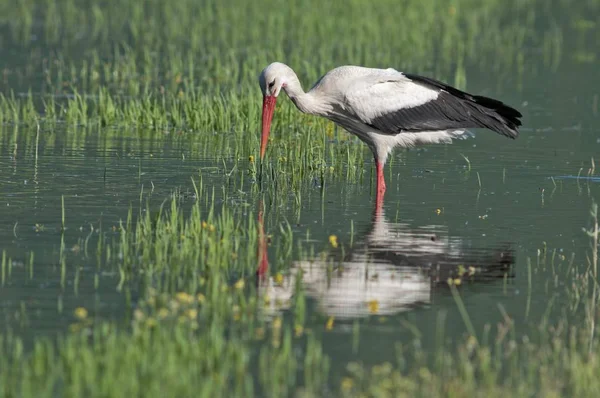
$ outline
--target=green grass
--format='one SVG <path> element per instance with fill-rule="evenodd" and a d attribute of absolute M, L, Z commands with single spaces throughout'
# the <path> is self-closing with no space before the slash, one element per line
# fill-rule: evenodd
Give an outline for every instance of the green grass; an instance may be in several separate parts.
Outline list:
<path fill-rule="evenodd" d="M 68 332 L 34 339 L 31 345 L 16 332 L 4 332 L 0 340 L 0 392 L 4 397 L 77 396 L 388 396 L 561 395 L 592 396 L 597 393 L 600 349 L 596 330 L 598 226 L 587 231 L 592 245 L 588 259 L 574 259 L 543 247 L 528 266 L 528 303 L 533 282 L 548 285 L 549 305 L 539 324 L 524 324 L 520 330 L 500 305 L 503 322 L 480 330 L 472 324 L 462 300 L 462 287 L 451 287 L 464 327 L 463 337 L 445 343 L 443 312 L 436 327 L 441 342 L 432 351 L 424 349 L 417 330 L 413 341 L 395 345 L 396 361 L 379 364 L 356 362 L 340 364 L 326 354 L 325 334 L 337 332 L 338 324 L 310 311 L 301 285 L 283 316 L 268 316 L 269 297 L 259 293 L 255 281 L 261 235 L 255 204 L 265 202 L 269 216 L 265 226 L 270 242 L 270 275 L 277 284 L 295 260 L 329 255 L 332 246 L 328 241 L 307 243 L 293 232 L 281 209 L 290 209 L 298 220 L 313 180 L 323 186 L 333 179 L 352 183 L 368 179 L 368 148 L 327 121 L 300 114 L 288 100 L 279 101 L 266 163 L 258 164 L 260 96 L 256 77 L 263 67 L 277 59 L 296 69 L 306 89 L 326 70 L 341 64 L 389 67 L 430 75 L 468 89 L 470 73 L 489 76 L 489 88 L 509 100 L 519 96 L 502 91 L 505 86 L 521 88 L 523 79 L 569 62 L 590 62 L 598 48 L 600 30 L 588 16 L 599 14 L 600 2 L 486 1 L 382 1 L 375 6 L 359 0 L 328 3 L 314 0 L 245 2 L 239 1 L 111 1 L 82 3 L 71 0 L 17 1 L 0 1 L 0 148 L 13 159 L 15 169 L 22 160 L 41 157 L 84 147 L 102 156 L 113 150 L 119 158 L 140 152 L 139 180 L 145 156 L 159 155 L 163 145 L 180 147 L 182 157 L 214 160 L 225 183 L 206 187 L 201 167 L 189 183 L 188 197 L 177 191 L 160 206 L 146 205 L 148 186 L 140 194 L 140 205 L 112 230 L 105 229 L 77 244 L 96 259 L 96 283 L 110 283 L 127 298 L 124 321 L 97 320 L 90 309 L 76 308 Z M 61 289 L 78 289 L 80 272 L 67 253 L 66 240 L 72 226 L 68 195 L 64 195 L 58 263 Z M 2 250 L 2 286 L 21 271 L 32 277 L 42 268 L 32 250 L 21 268 L 14 267 L 10 245 Z M 231 192 L 242 191 L 248 198 L 232 204 Z M 351 333 L 359 345 L 361 323 L 355 323 Z M 546 281 L 534 280 L 546 269 L 553 269 Z M 115 271 L 116 279 L 99 278 L 101 273 Z M 22 305 L 18 319 L 26 319 L 27 309 Z"/>
<path fill-rule="evenodd" d="M 250 5 L 234 0 L 220 2 L 183 0 L 173 4 L 162 2 L 113 1 L 84 4 L 68 0 L 20 1 L 18 8 L 9 2 L 0 2 L 0 29 L 6 32 L 1 52 L 4 79 L 0 80 L 0 143 L 7 148 L 34 150 L 32 131 L 40 127 L 43 142 L 52 140 L 60 133 L 62 142 L 71 147 L 96 141 L 104 147 L 123 137 L 139 139 L 176 139 L 217 157 L 216 162 L 245 160 L 258 154 L 261 97 L 256 79 L 261 69 L 274 60 L 285 61 L 297 71 L 305 89 L 330 68 L 343 64 L 389 67 L 430 75 L 467 89 L 469 72 L 489 75 L 490 89 L 510 103 L 517 101 L 503 91 L 508 82 L 519 88 L 524 75 L 555 68 L 569 60 L 563 49 L 565 45 L 580 52 L 590 51 L 598 41 L 592 40 L 598 30 L 583 22 L 599 8 L 597 1 L 575 5 L 562 1 L 551 7 L 538 0 L 501 2 L 460 0 L 452 2 L 406 0 L 400 3 L 387 0 L 373 8 L 360 1 L 326 4 L 314 0 L 285 3 L 269 0 Z M 326 170 L 354 181 L 364 177 L 361 170 L 368 152 L 356 139 L 322 119 L 300 114 L 288 100 L 281 100 L 275 114 L 269 159 L 282 188 L 294 190 L 299 196 L 301 182 L 314 177 L 322 179 Z M 568 8 L 568 22 L 560 22 Z M 345 145 L 327 145 L 332 139 Z M 577 35 L 581 40 L 564 43 Z"/>
<path fill-rule="evenodd" d="M 82 6 L 72 1 L 49 0 L 35 3 L 23 1 L 20 8 L 9 7 L 7 2 L 0 24 L 10 32 L 8 42 L 20 46 L 27 59 L 27 68 L 23 71 L 18 61 L 7 60 L 5 93 L 0 99 L 0 122 L 29 123 L 64 121 L 68 124 L 85 124 L 142 126 L 148 130 L 159 129 L 227 132 L 234 131 L 255 131 L 260 97 L 256 79 L 260 70 L 274 60 L 284 61 L 297 70 L 306 88 L 330 68 L 343 64 L 390 67 L 429 74 L 466 88 L 466 65 L 473 65 L 496 76 L 499 89 L 507 79 L 520 79 L 527 69 L 540 64 L 525 48 L 541 48 L 546 65 L 557 65 L 562 57 L 562 29 L 571 29 L 570 25 L 545 27 L 540 31 L 534 28 L 552 17 L 536 11 L 536 1 L 506 3 L 497 1 L 475 2 L 460 0 L 451 5 L 434 1 L 405 0 L 401 4 L 390 0 L 371 8 L 358 1 L 327 5 L 313 0 L 282 4 L 276 1 L 266 1 L 249 5 L 231 0 L 225 3 L 181 1 L 173 5 L 158 1 L 142 5 L 135 1 L 111 2 Z M 289 112 L 289 103 L 275 120 L 277 129 L 297 125 L 303 120 L 294 112 Z M 25 97 L 13 97 L 10 88 L 33 94 Z M 338 18 L 322 18 L 321 15 L 338 15 Z M 546 11 L 552 14 L 560 12 L 558 8 Z M 14 25 L 16 18 L 25 24 Z"/>
<path fill-rule="evenodd" d="M 23 355 L 23 346 L 19 339 L 6 336 L 2 342 L 2 370 L 0 378 L 0 390 L 5 397 L 48 396 L 142 396 L 162 396 L 166 395 L 187 396 L 253 396 L 262 391 L 274 397 L 295 390 L 296 378 L 306 381 L 306 390 L 317 395 L 327 374 L 328 362 L 311 336 L 307 339 L 307 355 L 299 361 L 294 358 L 289 330 L 284 331 L 273 328 L 263 331 L 269 340 L 257 353 L 249 348 L 249 342 L 258 339 L 253 335 L 236 337 L 226 336 L 216 327 L 198 333 L 188 325 L 166 326 L 142 326 L 132 334 L 116 330 L 107 325 L 92 328 L 93 334 L 76 332 L 56 343 L 43 339 L 36 341 L 31 354 Z M 252 374 L 256 369 L 261 376 L 259 380 L 254 380 Z"/>
<path fill-rule="evenodd" d="M 331 359 L 325 354 L 321 336 L 336 327 L 314 328 L 304 324 L 303 295 L 297 293 L 290 316 L 271 318 L 263 316 L 264 297 L 257 295 L 253 283 L 257 260 L 257 225 L 237 223 L 226 211 L 217 216 L 211 211 L 203 218 L 195 204 L 188 216 L 183 216 L 175 199 L 169 208 L 154 217 L 141 217 L 137 222 L 127 221 L 119 231 L 121 239 L 98 249 L 120 254 L 105 262 L 119 268 L 124 279 L 119 286 L 126 289 L 140 282 L 142 297 L 131 307 L 129 328 L 121 328 L 94 318 L 84 309 L 75 310 L 70 333 L 54 342 L 51 338 L 38 338 L 26 353 L 22 339 L 12 334 L 2 336 L 0 347 L 0 389 L 3 396 L 142 396 L 187 395 L 216 396 L 290 395 L 320 396 L 327 392 L 342 396 L 494 396 L 509 395 L 594 396 L 600 386 L 596 375 L 599 370 L 600 341 L 594 329 L 598 299 L 597 265 L 598 235 L 597 206 L 593 206 L 591 228 L 587 231 L 591 244 L 588 264 L 579 264 L 554 250 L 540 249 L 533 266 L 536 274 L 543 269 L 552 269 L 547 281 L 563 281 L 550 285 L 549 296 L 563 295 L 567 300 L 551 301 L 540 323 L 525 330 L 517 330 L 514 322 L 500 304 L 497 309 L 504 318 L 494 329 L 488 324 L 481 330 L 466 327 L 464 339 L 440 343 L 434 351 L 423 351 L 418 333 L 412 342 L 395 343 L 396 361 L 373 366 L 350 362 L 341 376 L 329 379 Z M 290 251 L 285 242 L 277 245 L 281 249 L 280 262 L 286 262 Z M 447 321 L 443 312 L 438 315 L 437 327 L 442 334 Z M 560 313 L 562 317 L 550 317 L 552 311 Z M 292 243 L 292 238 L 283 234 L 282 239 Z"/>
<path fill-rule="evenodd" d="M 60 132 L 71 147 L 93 140 L 105 145 L 121 137 L 143 139 L 176 138 L 217 157 L 216 161 L 245 160 L 258 154 L 261 98 L 256 78 L 264 66 L 277 59 L 295 68 L 306 88 L 330 68 L 343 64 L 389 67 L 431 75 L 467 89 L 469 71 L 494 77 L 489 80 L 495 92 L 509 102 L 515 102 L 502 91 L 508 81 L 518 88 L 524 75 L 540 72 L 535 68 L 554 69 L 568 60 L 563 51 L 565 37 L 582 36 L 582 40 L 566 44 L 578 51 L 590 50 L 597 30 L 582 22 L 600 6 L 594 1 L 575 6 L 561 1 L 552 8 L 539 0 L 474 2 L 467 0 L 452 2 L 406 0 L 401 3 L 387 0 L 373 8 L 360 1 L 328 4 L 313 0 L 282 4 L 269 0 L 250 5 L 234 0 L 222 2 L 185 0 L 172 4 L 158 0 L 144 5 L 132 0 L 84 4 L 68 0 L 20 1 L 18 8 L 9 2 L 0 2 L 0 28 L 7 32 L 3 52 L 4 79 L 0 83 L 0 141 L 6 147 L 32 149 L 32 131 L 40 126 L 44 142 Z M 300 181 L 315 177 L 322 179 L 325 171 L 333 171 L 354 181 L 363 177 L 361 171 L 367 151 L 356 139 L 322 119 L 300 114 L 287 99 L 279 102 L 274 121 L 269 159 L 281 186 L 299 193 Z M 558 23 L 568 7 L 569 22 Z M 346 145 L 327 145 L 331 138 Z M 17 56 L 7 51 L 18 47 Z"/>
<path fill-rule="evenodd" d="M 534 7 L 540 2 L 496 1 L 476 2 L 461 0 L 448 4 L 444 2 L 405 0 L 400 3 L 387 0 L 375 7 L 356 1 L 326 4 L 314 0 L 286 3 L 270 0 L 249 4 L 233 0 L 224 2 L 184 0 L 174 4 L 154 0 L 144 5 L 134 1 L 113 1 L 83 5 L 71 0 L 47 0 L 36 2 L 24 0 L 19 8 L 3 2 L 1 23 L 8 31 L 10 41 L 37 51 L 30 56 L 41 63 L 27 66 L 34 73 L 44 64 L 43 76 L 49 87 L 59 88 L 75 84 L 87 92 L 95 83 L 117 89 L 134 90 L 130 95 L 162 81 L 166 90 L 176 92 L 177 88 L 196 85 L 211 91 L 226 92 L 255 79 L 260 69 L 273 59 L 284 59 L 301 72 L 301 78 L 315 79 L 319 74 L 341 62 L 394 65 L 419 71 L 431 70 L 436 74 L 454 74 L 457 66 L 462 67 L 473 62 L 495 68 L 497 72 L 518 66 L 527 67 L 523 46 L 542 46 L 547 60 L 554 62 L 560 57 L 560 31 L 549 23 L 543 30 L 558 39 L 551 42 L 531 28 L 543 21 L 557 21 L 568 2 L 560 2 L 554 7 Z M 597 2 L 589 2 L 574 9 L 573 15 L 582 17 L 598 8 Z M 61 55 L 44 60 L 50 49 L 58 49 Z M 456 79 L 464 79 L 464 72 L 459 71 Z M 323 14 L 336 17 L 322 18 Z"/>

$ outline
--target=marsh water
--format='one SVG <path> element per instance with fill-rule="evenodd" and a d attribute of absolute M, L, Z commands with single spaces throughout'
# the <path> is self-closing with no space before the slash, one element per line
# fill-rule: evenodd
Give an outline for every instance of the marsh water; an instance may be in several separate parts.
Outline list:
<path fill-rule="evenodd" d="M 467 64 L 468 91 L 495 97 L 518 108 L 524 115 L 520 138 L 514 141 L 480 129 L 474 139 L 410 150 L 397 150 L 385 171 L 388 186 L 382 215 L 373 215 L 374 193 L 371 156 L 365 147 L 365 174 L 354 182 L 335 176 L 305 182 L 300 203 L 281 205 L 275 200 L 265 200 L 264 232 L 276 236 L 284 220 L 290 223 L 295 239 L 327 248 L 333 234 L 345 252 L 331 250 L 335 267 L 333 274 L 317 255 L 295 258 L 292 263 L 277 264 L 276 247 L 269 246 L 269 266 L 292 280 L 298 267 L 309 271 L 302 277 L 308 301 L 307 329 L 324 330 L 327 319 L 335 319 L 335 326 L 321 335 L 335 366 L 357 358 L 369 364 L 394 359 L 396 343 L 409 343 L 417 333 L 426 348 L 436 346 L 435 324 L 445 316 L 445 339 L 465 335 L 465 323 L 447 283 L 461 267 L 476 274 L 462 279 L 458 289 L 475 331 L 499 322 L 509 313 L 518 331 L 560 315 L 549 303 L 566 300 L 556 269 L 586 258 L 590 242 L 581 229 L 590 225 L 590 206 L 600 195 L 600 181 L 591 170 L 600 158 L 599 61 L 581 62 L 567 55 L 557 69 L 548 72 L 540 56 L 538 72 L 525 75 L 519 80 L 494 76 Z M 127 294 L 120 288 L 118 270 L 104 267 L 96 254 L 100 234 L 109 242 L 119 241 L 119 223 L 128 216 L 156 210 L 176 192 L 184 208 L 195 201 L 191 179 L 202 177 L 203 186 L 213 189 L 218 206 L 244 207 L 249 214 L 259 208 L 257 181 L 248 175 L 250 160 L 204 156 L 195 143 L 195 131 L 180 136 L 128 131 L 127 127 L 99 129 L 73 140 L 79 128 L 67 125 L 14 125 L 4 124 L 0 146 L 0 250 L 4 251 L 0 297 L 1 327 L 29 339 L 64 333 L 74 321 L 73 312 L 78 306 L 88 308 L 95 320 L 111 320 L 127 328 L 139 291 L 133 285 Z M 281 299 L 268 310 L 286 317 L 293 284 L 285 280 L 281 287 L 267 284 L 259 288 Z M 4 93 L 13 87 L 21 97 L 29 95 L 26 88 L 42 84 L 35 77 L 30 81 L 4 84 Z M 18 68 L 18 61 L 5 61 L 5 67 Z M 273 133 L 285 137 L 285 128 Z"/>

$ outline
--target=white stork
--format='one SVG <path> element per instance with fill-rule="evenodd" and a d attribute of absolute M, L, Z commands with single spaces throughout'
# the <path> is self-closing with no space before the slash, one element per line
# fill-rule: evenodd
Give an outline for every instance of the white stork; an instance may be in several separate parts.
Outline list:
<path fill-rule="evenodd" d="M 377 202 L 381 204 L 386 187 L 383 172 L 383 168 L 389 154 L 396 146 L 411 147 L 422 144 L 449 143 L 454 139 L 467 137 L 471 135 L 466 128 L 486 128 L 513 139 L 518 136 L 521 113 L 497 100 L 464 92 L 434 79 L 400 72 L 394 69 L 379 69 L 354 66 L 341 66 L 330 71 L 318 80 L 309 92 L 305 93 L 295 72 L 288 66 L 279 62 L 274 62 L 266 67 L 258 77 L 263 96 L 261 150 L 260 156 L 262 161 L 266 150 L 272 118 L 278 96 L 283 89 L 299 110 L 305 113 L 322 116 L 334 122 L 358 137 L 369 146 L 373 153 L 377 172 Z"/>

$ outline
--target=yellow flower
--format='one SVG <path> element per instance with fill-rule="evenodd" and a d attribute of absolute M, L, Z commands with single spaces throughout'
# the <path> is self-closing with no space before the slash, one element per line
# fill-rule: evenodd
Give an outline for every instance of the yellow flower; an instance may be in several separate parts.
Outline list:
<path fill-rule="evenodd" d="M 252 155 L 250 155 L 249 158 L 249 162 L 252 163 L 255 161 L 255 157 Z"/>
<path fill-rule="evenodd" d="M 460 278 L 456 278 L 455 280 L 454 278 L 454 285 L 458 286 L 459 285 L 461 284 L 461 280 Z"/>
<path fill-rule="evenodd" d="M 435 211 L 436 214 L 439 215 L 443 212 L 442 211 L 440 208 L 437 208 Z"/>
<path fill-rule="evenodd" d="M 238 280 L 235 284 L 235 288 L 239 290 L 244 288 L 244 281 L 245 280 L 242 279 Z"/>
<path fill-rule="evenodd" d="M 277 273 L 274 278 L 276 283 L 279 285 L 281 285 L 283 283 L 283 279 L 284 279 L 282 274 L 281 273 Z"/>
<path fill-rule="evenodd" d="M 200 304 L 204 302 L 205 300 L 205 296 L 201 293 L 200 292 L 197 296 L 197 300 Z"/>
<path fill-rule="evenodd" d="M 379 304 L 377 300 L 372 300 L 368 302 L 369 313 L 375 314 L 378 313 L 379 309 Z"/>
<path fill-rule="evenodd" d="M 296 325 L 295 328 L 295 336 L 297 337 L 301 337 L 303 333 L 304 329 L 302 325 Z"/>
<path fill-rule="evenodd" d="M 143 312 L 143 311 L 138 308 L 134 312 L 134 318 L 138 321 L 139 321 L 143 320 L 145 316 Z"/>
<path fill-rule="evenodd" d="M 176 294 L 176 300 L 183 304 L 189 304 L 193 303 L 194 299 L 193 296 L 185 292 L 180 292 Z"/>
<path fill-rule="evenodd" d="M 337 236 L 335 235 L 330 235 L 329 238 L 329 242 L 333 248 L 337 248 L 338 246 Z"/>
<path fill-rule="evenodd" d="M 88 315 L 88 311 L 84 308 L 83 307 L 79 307 L 75 309 L 74 312 L 75 317 L 81 320 L 86 319 Z"/>
<path fill-rule="evenodd" d="M 155 327 L 157 325 L 157 321 L 153 318 L 148 318 L 146 321 L 146 326 L 150 328 Z"/>
<path fill-rule="evenodd" d="M 169 311 L 165 308 L 161 308 L 158 312 L 158 316 L 160 319 L 164 319 L 165 318 L 169 315 Z"/>
<path fill-rule="evenodd" d="M 270 296 L 267 294 L 265 294 L 263 298 L 264 303 L 265 305 L 269 305 L 271 301 Z"/>
<path fill-rule="evenodd" d="M 330 316 L 327 321 L 325 326 L 326 330 L 332 330 L 334 325 L 334 317 L 332 316 Z"/>
<path fill-rule="evenodd" d="M 197 310 L 192 308 L 193 309 L 188 309 L 186 313 L 189 319 L 193 320 L 197 318 L 198 314 L 198 312 Z"/>
<path fill-rule="evenodd" d="M 273 329 L 280 329 L 282 325 L 282 321 L 280 317 L 276 317 L 278 318 L 275 318 L 272 325 Z"/>
<path fill-rule="evenodd" d="M 350 391 L 352 388 L 354 383 L 352 379 L 348 377 L 346 377 L 342 380 L 341 385 L 341 389 L 346 393 L 350 392 Z"/>

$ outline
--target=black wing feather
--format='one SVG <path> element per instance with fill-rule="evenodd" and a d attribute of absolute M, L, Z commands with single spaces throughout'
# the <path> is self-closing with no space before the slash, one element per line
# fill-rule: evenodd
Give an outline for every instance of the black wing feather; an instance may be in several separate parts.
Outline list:
<path fill-rule="evenodd" d="M 491 98 L 469 94 L 434 79 L 410 74 L 403 74 L 409 79 L 414 82 L 440 91 L 437 98 L 424 104 L 410 108 L 404 108 L 372 119 L 368 124 L 384 133 L 395 134 L 406 132 L 433 131 L 466 128 L 487 128 L 500 134 L 515 139 L 518 135 L 518 128 L 521 124 L 521 113 L 499 101 Z"/>

